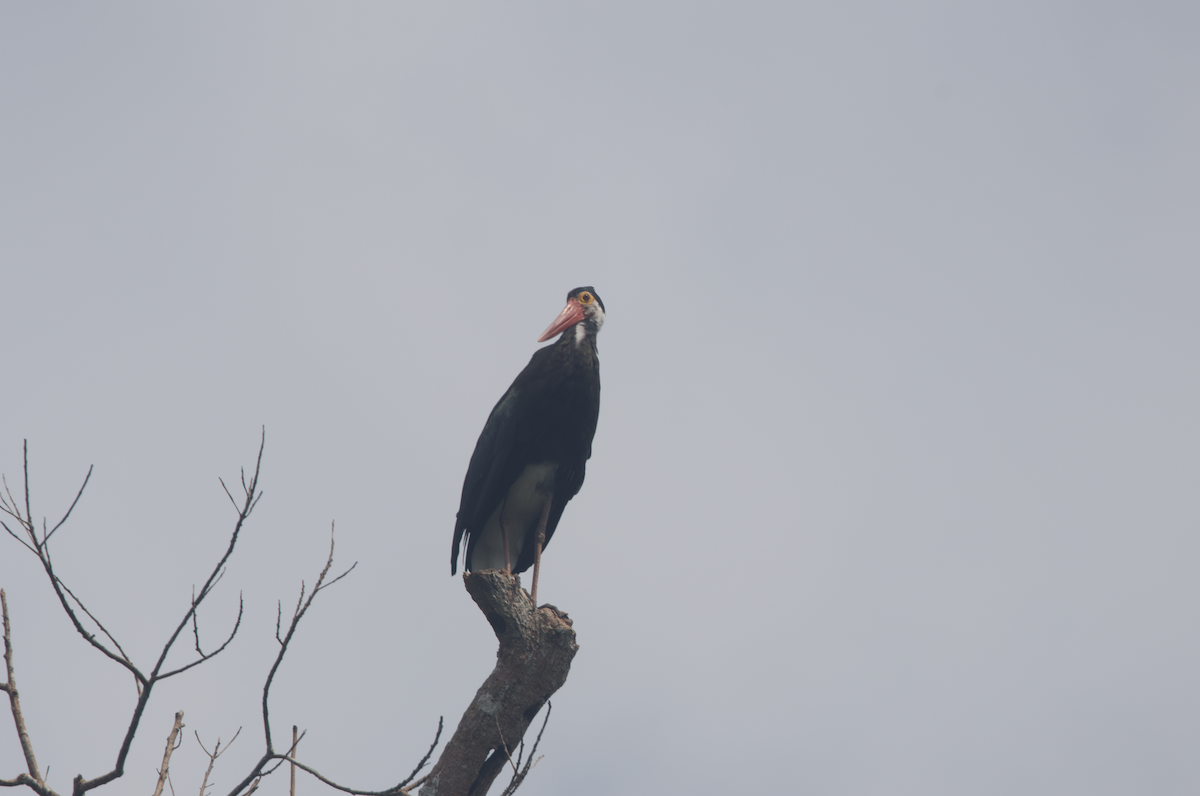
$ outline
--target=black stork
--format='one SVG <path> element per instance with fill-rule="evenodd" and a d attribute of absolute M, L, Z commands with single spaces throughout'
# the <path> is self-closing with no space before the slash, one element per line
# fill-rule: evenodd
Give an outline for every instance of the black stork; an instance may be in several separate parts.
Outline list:
<path fill-rule="evenodd" d="M 453 575 L 465 536 L 464 570 L 499 569 L 519 573 L 534 567 L 531 596 L 536 607 L 541 551 L 549 543 L 567 504 L 581 489 L 598 419 L 600 386 L 596 337 L 605 319 L 604 304 L 590 285 L 569 291 L 565 308 L 537 341 L 543 342 L 562 332 L 556 344 L 539 349 L 493 408 L 477 442 L 465 477 L 454 533 L 451 562 Z"/>

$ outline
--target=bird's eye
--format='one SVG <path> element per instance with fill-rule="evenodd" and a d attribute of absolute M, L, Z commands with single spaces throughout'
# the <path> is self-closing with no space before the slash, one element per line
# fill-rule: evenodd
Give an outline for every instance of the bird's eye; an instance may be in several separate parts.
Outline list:
<path fill-rule="evenodd" d="M 585 292 L 580 294 L 578 298 L 581 303 L 585 305 L 591 303 L 593 297 L 589 292 Z"/>

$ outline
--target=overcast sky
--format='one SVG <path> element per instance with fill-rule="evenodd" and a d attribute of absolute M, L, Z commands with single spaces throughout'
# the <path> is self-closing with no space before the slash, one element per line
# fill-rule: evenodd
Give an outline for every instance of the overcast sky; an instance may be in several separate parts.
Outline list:
<path fill-rule="evenodd" d="M 448 567 L 454 516 L 468 459 L 490 408 L 526 362 L 572 287 L 593 284 L 605 303 L 602 413 L 587 477 L 544 557 L 540 595 L 572 616 L 581 647 L 523 794 L 1195 794 L 1200 788 L 1200 453 L 1200 5 L 1153 2 L 883 3 L 404 3 L 4 4 L 0 22 L 0 468 L 19 489 L 22 439 L 29 439 L 34 515 L 58 518 L 93 463 L 96 474 L 54 548 L 61 575 L 146 670 L 226 544 L 235 516 L 218 482 L 252 463 L 265 425 L 264 498 L 200 626 L 206 644 L 229 630 L 243 591 L 247 616 L 226 654 L 154 692 L 124 778 L 103 793 L 150 793 L 174 711 L 184 709 L 188 738 L 171 762 L 176 793 L 196 792 L 206 760 L 195 741 L 243 735 L 216 767 L 214 793 L 226 793 L 263 752 L 258 696 L 274 653 L 274 613 L 319 572 L 336 519 L 338 565 L 359 567 L 316 601 L 277 679 L 272 704 L 277 743 L 302 726 L 301 758 L 352 787 L 382 789 L 408 775 L 444 714 L 451 729 L 494 663 L 495 636 Z M 8 592 L 21 694 L 38 760 L 58 791 L 110 769 L 136 696 L 131 679 L 76 636 L 29 553 L 0 537 L 0 584 Z M 10 721 L 0 721 L 0 779 L 20 772 L 20 750 Z M 283 772 L 258 792 L 285 794 Z M 331 792 L 302 777 L 301 794 Z"/>

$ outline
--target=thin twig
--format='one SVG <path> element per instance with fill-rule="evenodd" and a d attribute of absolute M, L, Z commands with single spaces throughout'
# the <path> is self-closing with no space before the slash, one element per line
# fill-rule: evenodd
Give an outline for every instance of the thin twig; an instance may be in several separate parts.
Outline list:
<path fill-rule="evenodd" d="M 356 789 L 345 786 L 331 780 L 312 768 L 296 760 L 294 754 L 298 740 L 293 743 L 292 750 L 287 754 L 272 754 L 269 758 L 289 763 L 294 769 L 298 768 L 310 774 L 324 784 L 339 791 L 357 796 L 395 796 L 399 794 L 407 794 L 410 788 L 420 784 L 424 781 L 425 777 L 420 778 L 409 787 L 409 783 L 428 762 L 440 738 L 444 723 L 444 717 L 439 717 L 439 723 L 435 738 L 430 748 L 410 775 L 402 783 L 381 791 L 369 791 Z M 302 732 L 300 739 L 305 736 Z"/>
<path fill-rule="evenodd" d="M 224 642 L 219 647 L 209 654 L 201 654 L 200 658 L 190 663 L 171 671 L 162 674 L 157 677 L 158 680 L 163 680 L 181 673 L 202 663 L 214 657 L 227 648 L 234 638 L 240 627 L 244 609 L 243 595 L 239 591 L 239 611 L 233 628 L 230 634 Z M 196 617 L 193 612 L 193 619 Z"/>
<path fill-rule="evenodd" d="M 38 551 L 32 546 L 12 530 L 7 524 L 0 520 L 0 526 L 11 535 L 28 550 L 38 556 Z"/>
<path fill-rule="evenodd" d="M 61 605 L 79 634 L 103 654 L 128 669 L 142 685 L 146 678 L 129 660 L 123 651 L 104 627 L 58 577 L 54 571 L 52 559 L 47 542 L 49 534 L 45 532 L 41 542 L 37 537 L 31 512 L 30 493 L 30 481 L 28 463 L 28 446 L 26 441 L 24 445 L 23 471 L 25 491 L 26 513 L 23 517 L 17 508 L 5 481 L 5 490 L 13 504 L 4 506 L 4 511 L 17 520 L 32 544 L 25 543 L 26 548 L 35 554 L 47 575 Z M 97 640 L 96 635 L 86 630 L 71 604 L 72 599 L 82 610 L 119 649 L 119 655 Z M 72 510 L 78 502 L 92 471 L 90 467 L 88 476 L 72 504 Z M 71 513 L 70 508 L 55 529 L 56 531 Z M 16 533 L 5 525 L 5 529 L 20 541 Z"/>
<path fill-rule="evenodd" d="M 155 790 L 153 796 L 161 796 L 164 786 L 169 774 L 169 764 L 172 753 L 182 741 L 176 742 L 183 725 L 183 711 L 179 711 L 175 715 L 173 728 L 168 738 Z"/>
<path fill-rule="evenodd" d="M 242 467 L 241 478 L 245 497 L 241 504 L 234 500 L 222 479 L 221 485 L 239 513 L 227 549 L 199 590 L 194 590 L 187 611 L 164 645 L 150 674 L 143 675 L 110 632 L 56 574 L 47 541 L 65 524 L 90 481 L 91 467 L 74 500 L 57 524 L 50 529 L 44 522 L 40 540 L 35 532 L 31 511 L 27 442 L 24 449 L 25 515 L 21 513 L 5 479 L 0 497 L 0 510 L 17 520 L 22 533 L 0 521 L 4 529 L 38 557 L 65 612 L 84 640 L 132 672 L 139 687 L 139 696 L 113 770 L 89 780 L 80 775 L 73 779 L 73 796 L 78 796 L 123 776 L 123 766 L 154 686 L 158 681 L 183 672 L 224 651 L 238 631 L 245 607 L 241 595 L 236 623 L 225 642 L 211 653 L 204 654 L 199 636 L 198 609 L 223 576 L 244 524 L 263 495 L 258 486 L 264 447 L 262 443 L 250 478 Z M 408 792 L 407 786 L 429 760 L 440 739 L 445 721 L 440 719 L 434 742 L 405 782 L 383 791 L 364 791 L 341 786 L 295 759 L 296 747 L 305 734 L 293 732 L 293 743 L 285 755 L 273 750 L 268 707 L 270 688 L 299 624 L 320 592 L 341 580 L 356 568 L 357 562 L 335 577 L 330 578 L 335 546 L 332 526 L 329 555 L 311 590 L 303 583 L 287 632 L 282 631 L 282 605 L 278 606 L 276 638 L 281 646 L 263 687 L 263 726 L 267 750 L 254 769 L 231 793 L 249 796 L 257 790 L 262 779 L 287 761 L 294 771 L 297 767 L 339 791 L 366 796 L 388 796 Z M 167 655 L 190 623 L 198 659 L 171 671 L 163 671 Z M 154 796 L 161 796 L 164 783 L 173 789 L 169 766 L 171 754 L 177 748 L 183 713 L 179 713 L 165 752 Z M 22 774 L 11 782 L 0 780 L 0 785 L 26 785 L 40 796 L 58 796 L 40 780 L 30 747 L 28 755 L 34 776 Z M 11 674 L 11 650 L 5 604 L 5 639 L 9 671 L 8 680 L 0 686 L 16 704 L 16 686 Z M 229 748 L 218 739 L 209 762 L 200 791 L 202 796 L 208 788 L 216 758 Z M 113 648 L 107 646 L 82 625 L 82 616 L 90 620 Z M 427 778 L 423 776 L 409 787 L 421 784 Z M 24 727 L 17 708 L 18 727 Z"/>
<path fill-rule="evenodd" d="M 201 748 L 209 758 L 209 763 L 207 767 L 200 787 L 199 796 L 204 796 L 208 786 L 208 781 L 214 767 L 216 761 L 236 740 L 241 730 L 240 726 L 237 732 L 226 746 L 224 751 L 221 748 L 221 740 L 219 736 L 212 752 L 209 752 L 200 739 L 198 733 L 194 732 L 197 741 Z"/>
<path fill-rule="evenodd" d="M 113 768 L 105 774 L 89 780 L 80 775 L 73 779 L 73 796 L 80 796 L 90 790 L 123 776 L 125 763 L 140 721 L 150 697 L 153 685 L 160 679 L 193 667 L 195 662 L 172 672 L 162 673 L 166 657 L 173 645 L 217 580 L 233 550 L 242 527 L 261 494 L 256 488 L 264 447 L 261 442 L 253 478 L 226 551 L 173 633 L 164 645 L 154 668 L 148 676 L 143 674 L 125 654 L 112 636 L 72 591 L 68 589 L 55 572 L 47 540 L 66 520 L 82 494 L 82 487 L 71 507 L 54 529 L 44 531 L 40 541 L 34 533 L 29 495 L 30 491 L 27 446 L 26 442 L 24 460 L 26 515 L 20 518 L 20 511 L 14 512 L 33 543 L 33 551 L 42 565 L 61 605 L 79 634 L 96 649 L 131 672 L 139 684 L 139 695 Z M 73 603 L 88 617 L 113 644 L 119 652 L 113 651 L 84 627 Z"/>
<path fill-rule="evenodd" d="M 60 582 L 60 585 L 85 614 L 91 619 L 106 637 L 110 640 L 121 655 L 125 662 L 132 666 L 132 662 L 119 643 L 96 617 L 90 611 L 65 583 Z M 47 547 L 45 551 L 48 560 L 49 558 L 49 551 Z"/>
<path fill-rule="evenodd" d="M 495 723 L 500 740 L 508 762 L 513 770 L 514 778 L 519 772 L 517 766 L 519 762 L 519 756 L 518 761 L 514 762 L 511 753 L 504 738 L 498 717 Z"/>
<path fill-rule="evenodd" d="M 39 770 L 20 706 L 19 696 L 14 674 L 13 653 L 10 622 L 5 592 L 0 588 L 0 611 L 3 623 L 4 656 L 6 679 L 2 689 L 8 694 L 12 714 L 27 767 L 27 773 L 18 776 L 12 784 L 29 784 L 21 781 L 23 777 L 29 779 L 48 792 Z"/>
<path fill-rule="evenodd" d="M 381 791 L 370 791 L 351 788 L 330 780 L 319 772 L 295 759 L 295 750 L 298 742 L 304 738 L 305 733 L 300 734 L 287 754 L 272 753 L 263 761 L 263 765 L 273 759 L 280 761 L 275 767 L 263 772 L 264 776 L 272 772 L 285 762 L 291 765 L 293 769 L 298 768 L 308 773 L 324 784 L 339 791 L 357 796 L 395 796 L 408 793 L 409 789 L 424 782 L 425 776 L 408 785 L 409 783 L 428 762 L 439 741 L 444 725 L 444 717 L 439 717 L 439 723 L 435 738 L 429 749 L 411 774 L 402 783 Z M 236 796 L 239 790 L 235 789 L 230 796 Z M 242 796 L 250 796 L 248 792 Z M 244 783 L 238 787 L 245 787 Z"/>
<path fill-rule="evenodd" d="M 64 515 L 49 533 L 44 533 L 42 542 L 43 546 L 48 540 L 66 521 L 80 499 L 93 471 L 94 465 L 90 465 L 84 480 L 73 502 Z"/>
<path fill-rule="evenodd" d="M 264 430 L 253 476 L 248 484 L 245 498 L 225 553 L 214 567 L 195 599 L 163 647 L 154 667 L 146 681 L 146 686 L 136 706 L 113 770 L 90 781 L 77 776 L 73 796 L 81 796 L 85 792 L 115 779 L 123 775 L 123 767 L 139 722 L 154 684 L 159 680 L 187 670 L 200 662 L 194 662 L 178 669 L 162 674 L 162 668 L 173 645 L 188 624 L 201 603 L 208 595 L 223 571 L 236 546 L 242 529 L 261 493 L 256 491 L 265 444 L 265 434 Z"/>
<path fill-rule="evenodd" d="M 412 789 L 418 787 L 428 780 L 430 775 L 427 773 L 409 785 L 406 786 L 399 789 L 396 793 L 406 796 L 411 793 Z"/>
<path fill-rule="evenodd" d="M 0 481 L 3 485 L 4 491 L 7 495 L 7 500 L 5 500 L 3 495 L 0 495 L 0 504 L 6 512 L 18 516 L 15 512 L 16 502 L 12 495 L 11 490 L 8 486 L 6 476 L 0 476 Z"/>
<path fill-rule="evenodd" d="M 199 636 L 197 614 L 193 611 L 192 618 L 192 623 L 196 652 L 203 657 Z M 192 603 L 194 606 L 196 602 L 195 589 L 193 584 L 192 597 Z"/>
<path fill-rule="evenodd" d="M 344 572 L 336 577 L 328 583 L 319 586 L 318 591 L 330 587 L 351 573 L 356 567 L 358 562 L 355 562 Z"/>
<path fill-rule="evenodd" d="M 4 488 L 4 493 L 0 493 L 0 510 L 17 520 L 27 535 L 31 535 L 24 517 L 21 515 L 7 482 L 6 476 L 0 475 L 0 480 Z M 20 543 L 36 555 L 38 551 L 0 519 L 0 525 Z"/>
<path fill-rule="evenodd" d="M 30 524 L 30 535 L 34 535 L 32 523 L 32 516 L 30 498 L 28 458 L 28 442 L 26 438 L 23 441 L 23 466 L 25 493 L 26 515 Z M 34 540 L 36 545 L 36 536 Z"/>
<path fill-rule="evenodd" d="M 276 770 L 288 760 L 293 758 L 294 754 L 299 742 L 306 738 L 307 730 L 300 733 L 286 753 L 282 754 L 276 753 L 273 756 L 278 762 L 271 768 L 263 772 L 263 776 L 268 775 Z"/>
<path fill-rule="evenodd" d="M 40 557 L 43 567 L 62 606 L 79 634 L 94 647 L 107 657 L 128 669 L 144 687 L 146 678 L 139 669 L 128 660 L 123 651 L 119 654 L 111 650 L 97 639 L 95 634 L 86 629 L 68 600 L 68 596 L 80 607 L 84 614 L 94 619 L 88 610 L 70 590 L 54 571 L 53 565 L 48 546 L 42 546 Z M 97 622 L 103 633 L 108 636 L 108 632 Z"/>
<path fill-rule="evenodd" d="M 273 760 L 287 760 L 291 755 L 281 755 L 275 752 L 271 734 L 269 714 L 269 694 L 272 683 L 301 620 L 311 606 L 317 595 L 325 586 L 325 580 L 332 565 L 335 547 L 332 526 L 331 529 L 331 542 L 327 559 L 312 589 L 305 599 L 306 589 L 302 583 L 301 594 L 286 633 L 281 636 L 281 602 L 277 610 L 276 638 L 280 646 L 275 659 L 264 683 L 262 702 L 263 728 L 266 749 L 263 756 L 247 777 L 231 791 L 230 796 L 235 796 L 247 788 L 254 779 L 271 773 L 275 768 L 265 770 L 267 765 Z M 317 776 L 316 772 L 297 762 L 296 766 Z M 348 574 L 348 570 L 333 581 L 334 582 Z"/>
<path fill-rule="evenodd" d="M 225 484 L 222 478 L 218 478 L 219 482 L 230 500 L 235 510 L 239 510 L 238 504 Z"/>
<path fill-rule="evenodd" d="M 285 755 L 274 754 L 272 758 L 284 761 L 308 773 L 324 784 L 339 791 L 357 796 L 390 796 L 397 792 L 391 789 L 384 791 L 366 791 L 345 787 L 323 776 L 316 770 Z"/>
<path fill-rule="evenodd" d="M 519 774 L 515 773 L 512 779 L 500 796 L 511 796 L 521 785 L 531 769 L 540 761 L 541 757 L 534 759 L 548 721 L 551 710 L 551 704 L 547 700 L 547 710 L 541 727 L 524 765 Z M 520 759 L 519 755 L 518 764 Z"/>
<path fill-rule="evenodd" d="M 405 788 L 428 762 L 439 741 L 443 729 L 444 717 L 440 716 L 438 727 L 433 741 L 429 749 L 414 769 L 407 778 L 395 786 L 393 790 L 399 791 Z"/>

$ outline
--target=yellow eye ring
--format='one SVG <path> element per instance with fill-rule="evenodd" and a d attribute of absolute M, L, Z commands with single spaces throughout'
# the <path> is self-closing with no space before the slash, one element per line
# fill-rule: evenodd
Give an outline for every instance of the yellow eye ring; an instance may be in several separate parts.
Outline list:
<path fill-rule="evenodd" d="M 592 302 L 593 298 L 591 294 L 587 292 L 579 294 L 578 300 L 583 304 L 589 304 Z"/>

